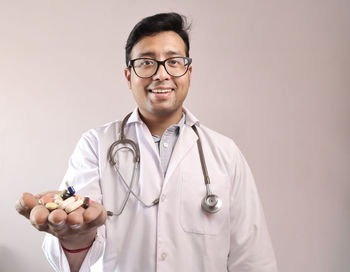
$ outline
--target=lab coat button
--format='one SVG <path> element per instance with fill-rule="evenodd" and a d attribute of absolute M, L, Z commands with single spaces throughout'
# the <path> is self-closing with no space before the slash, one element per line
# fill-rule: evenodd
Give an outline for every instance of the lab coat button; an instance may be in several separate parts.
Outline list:
<path fill-rule="evenodd" d="M 164 142 L 163 145 L 166 149 L 168 147 L 168 143 L 166 142 Z"/>
<path fill-rule="evenodd" d="M 167 255 L 167 253 L 163 252 L 161 255 L 161 260 L 164 261 L 166 259 Z"/>

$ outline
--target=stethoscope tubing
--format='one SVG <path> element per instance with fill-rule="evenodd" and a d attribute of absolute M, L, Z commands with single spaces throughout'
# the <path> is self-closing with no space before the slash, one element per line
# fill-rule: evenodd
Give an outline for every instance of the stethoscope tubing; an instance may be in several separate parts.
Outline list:
<path fill-rule="evenodd" d="M 148 208 L 158 204 L 159 200 L 159 197 L 154 200 L 151 204 L 147 204 L 134 192 L 133 187 L 135 179 L 135 174 L 139 168 L 140 160 L 140 151 L 138 146 L 135 142 L 130 139 L 125 138 L 124 130 L 126 123 L 128 119 L 132 113 L 129 113 L 123 120 L 121 124 L 120 131 L 120 139 L 112 143 L 108 151 L 108 159 L 110 163 L 117 173 L 125 187 L 128 188 L 119 211 L 115 213 L 107 210 L 107 215 L 111 216 L 114 215 L 118 216 L 121 215 L 130 197 L 131 193 L 143 206 Z M 222 203 L 221 199 L 217 195 L 212 194 L 210 186 L 210 180 L 206 164 L 200 136 L 197 129 L 195 125 L 192 126 L 192 128 L 198 137 L 197 144 L 201 165 L 202 170 L 206 189 L 206 194 L 202 200 L 201 205 L 204 210 L 209 213 L 215 213 L 221 209 Z M 119 169 L 119 166 L 115 159 L 117 152 L 122 149 L 126 149 L 130 150 L 133 154 L 134 162 L 134 166 L 132 175 L 130 185 L 126 182 L 124 178 Z M 117 148 L 118 145 L 124 145 L 121 147 Z"/>

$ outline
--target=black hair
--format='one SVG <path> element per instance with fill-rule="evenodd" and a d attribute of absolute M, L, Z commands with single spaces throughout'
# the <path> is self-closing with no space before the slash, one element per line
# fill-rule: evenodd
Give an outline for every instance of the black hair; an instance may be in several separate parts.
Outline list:
<path fill-rule="evenodd" d="M 185 44 L 186 48 L 186 57 L 189 57 L 189 50 L 190 48 L 188 30 L 189 32 L 190 27 L 187 23 L 186 17 L 177 13 L 171 12 L 173 13 L 161 13 L 151 16 L 147 17 L 143 19 L 135 25 L 133 29 L 130 33 L 125 46 L 126 65 L 128 65 L 129 60 L 132 49 L 137 42 L 142 38 L 146 36 L 150 36 L 158 33 L 164 31 L 173 31 L 177 33 L 181 37 Z"/>

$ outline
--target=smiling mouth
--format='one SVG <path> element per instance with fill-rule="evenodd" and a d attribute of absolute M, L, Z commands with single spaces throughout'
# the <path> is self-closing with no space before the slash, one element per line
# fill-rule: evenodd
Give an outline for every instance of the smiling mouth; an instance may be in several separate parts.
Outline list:
<path fill-rule="evenodd" d="M 173 89 L 169 88 L 171 89 L 154 89 L 150 90 L 150 92 L 155 93 L 169 93 L 173 91 Z"/>

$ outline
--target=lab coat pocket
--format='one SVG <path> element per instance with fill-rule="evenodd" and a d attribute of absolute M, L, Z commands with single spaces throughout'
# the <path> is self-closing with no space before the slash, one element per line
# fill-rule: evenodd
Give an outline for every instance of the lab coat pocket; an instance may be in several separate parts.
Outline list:
<path fill-rule="evenodd" d="M 209 213 L 203 210 L 201 206 L 202 199 L 206 196 L 206 188 L 204 182 L 203 175 L 191 173 L 183 173 L 181 186 L 180 209 L 180 224 L 185 232 L 209 235 L 216 235 L 222 232 L 224 228 L 228 229 L 229 219 L 229 177 L 224 175 L 212 174 L 211 189 L 212 193 L 221 198 L 222 202 L 222 207 L 217 213 Z"/>

